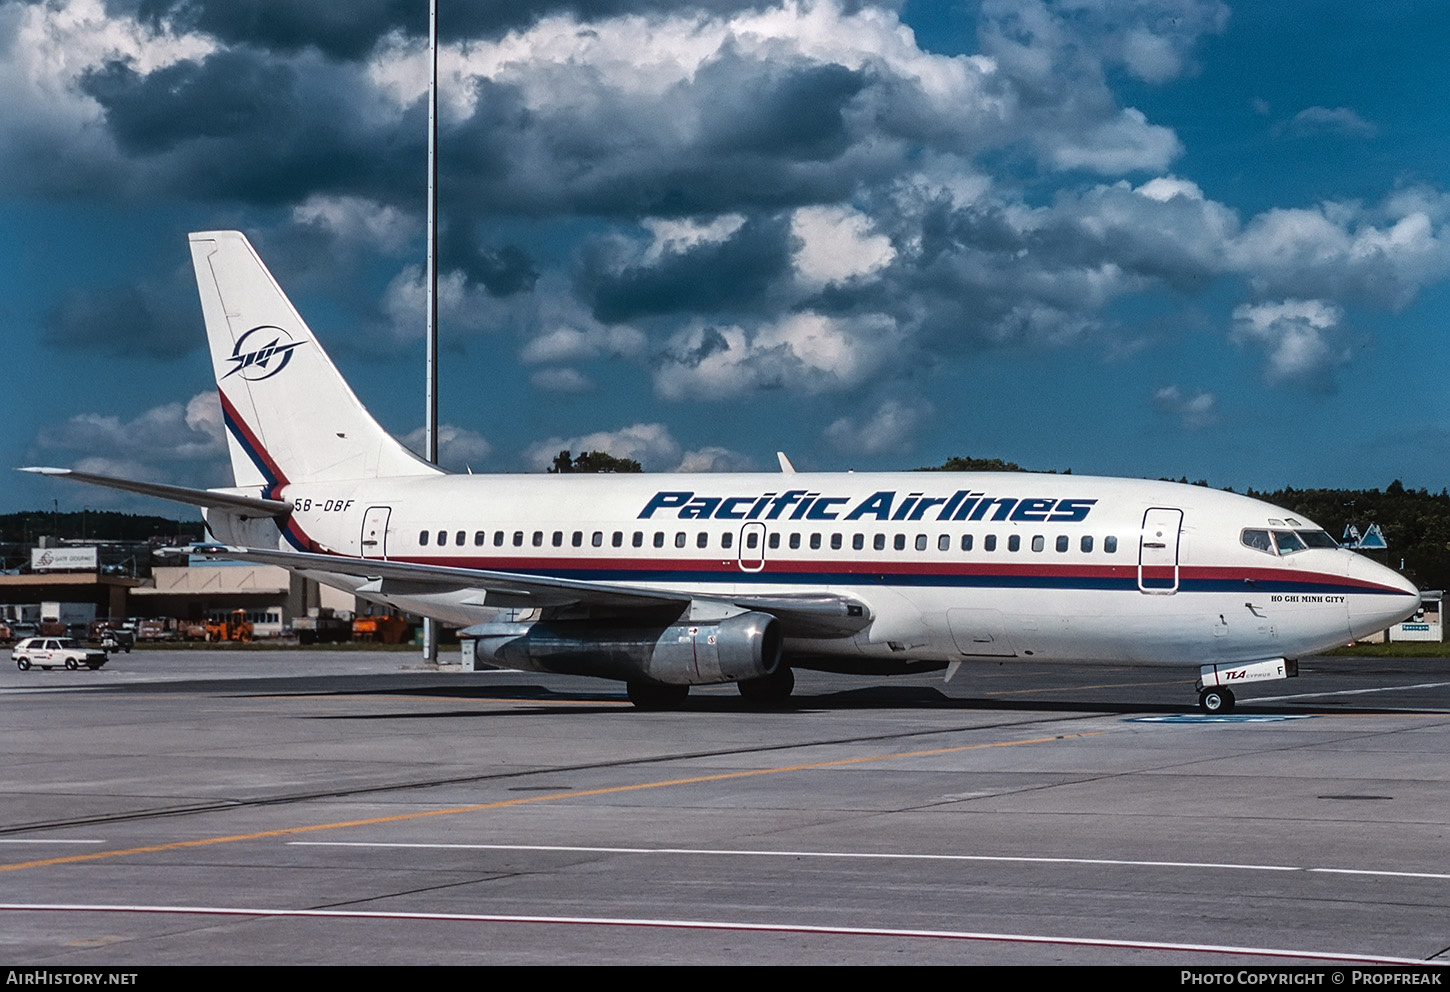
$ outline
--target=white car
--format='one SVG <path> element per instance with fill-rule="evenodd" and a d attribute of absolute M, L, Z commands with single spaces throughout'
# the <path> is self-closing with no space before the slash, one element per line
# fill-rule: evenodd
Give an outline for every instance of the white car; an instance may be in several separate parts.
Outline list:
<path fill-rule="evenodd" d="M 83 665 L 93 670 L 100 668 L 109 659 L 105 652 L 88 649 L 73 638 L 55 637 L 29 637 L 18 642 L 12 650 L 12 659 L 21 671 L 29 670 L 33 665 L 48 670 L 61 665 L 74 671 Z"/>

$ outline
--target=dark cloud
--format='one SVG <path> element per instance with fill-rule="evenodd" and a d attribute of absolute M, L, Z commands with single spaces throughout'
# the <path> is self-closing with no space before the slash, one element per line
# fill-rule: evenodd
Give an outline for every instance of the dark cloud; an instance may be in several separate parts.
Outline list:
<path fill-rule="evenodd" d="M 42 324 L 44 342 L 51 347 L 72 351 L 102 352 L 125 358 L 144 355 L 150 358 L 175 359 L 200 347 L 205 338 L 200 332 L 201 316 L 193 285 L 188 292 L 176 279 L 172 284 L 161 286 L 146 284 L 73 291 L 45 313 Z"/>
<path fill-rule="evenodd" d="M 428 34 L 428 3 L 424 0 L 351 0 L 341 3 L 295 0 L 109 0 L 110 10 L 132 13 L 155 30 L 168 24 L 176 28 L 204 32 L 227 44 L 244 44 L 291 53 L 311 47 L 336 60 L 357 60 L 367 55 L 380 40 L 394 33 L 419 38 Z M 568 0 L 475 0 L 469 3 L 440 3 L 438 30 L 443 44 L 500 35 L 510 30 L 524 29 L 550 15 L 571 15 L 582 21 L 627 14 L 723 14 L 765 6 L 764 0 Z"/>
<path fill-rule="evenodd" d="M 369 89 L 355 70 L 329 64 L 309 55 L 288 61 L 254 49 L 222 49 L 199 61 L 182 61 L 142 76 L 127 62 L 112 61 L 82 77 L 80 87 L 103 107 L 107 126 L 122 149 L 132 154 L 153 180 L 187 196 L 272 205 L 296 202 L 318 192 L 358 194 L 389 203 L 416 189 L 424 174 L 426 128 L 421 107 L 399 114 L 385 114 L 365 95 Z"/>
<path fill-rule="evenodd" d="M 443 224 L 439 241 L 439 263 L 441 268 L 462 271 L 469 287 L 481 286 L 493 296 L 505 296 L 532 290 L 539 277 L 539 272 L 532 257 L 518 245 L 507 244 L 495 249 L 481 248 L 474 227 L 464 215 L 464 219 Z"/>
<path fill-rule="evenodd" d="M 689 313 L 741 312 L 757 307 L 773 280 L 790 274 L 788 225 L 780 218 L 746 222 L 725 241 L 703 242 L 686 251 L 664 251 L 655 262 L 615 269 L 604 251 L 586 252 L 578 282 L 580 294 L 590 301 L 596 319 L 610 324 L 644 316 L 684 312 Z"/>

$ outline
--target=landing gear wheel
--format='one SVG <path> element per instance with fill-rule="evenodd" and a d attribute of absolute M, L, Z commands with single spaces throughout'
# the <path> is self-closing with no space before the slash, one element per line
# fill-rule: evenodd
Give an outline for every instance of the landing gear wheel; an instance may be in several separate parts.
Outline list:
<path fill-rule="evenodd" d="M 1235 697 L 1231 690 L 1219 687 L 1201 689 L 1199 696 L 1199 707 L 1206 714 L 1214 715 L 1232 712 L 1235 704 Z"/>
<path fill-rule="evenodd" d="M 680 708 L 688 697 L 689 685 L 681 685 L 635 682 L 627 682 L 627 696 L 637 709 L 653 711 L 673 710 Z"/>
<path fill-rule="evenodd" d="M 787 705 L 795 683 L 793 672 L 788 666 L 781 664 L 771 674 L 755 679 L 743 680 L 737 683 L 738 692 L 748 702 L 763 706 L 782 706 Z"/>
<path fill-rule="evenodd" d="M 19 658 L 16 663 L 19 670 L 22 671 L 28 671 L 31 667 L 31 662 L 27 659 L 23 658 Z"/>
<path fill-rule="evenodd" d="M 73 658 L 68 658 L 65 662 L 65 666 L 67 670 L 77 670 L 79 667 L 79 662 Z"/>

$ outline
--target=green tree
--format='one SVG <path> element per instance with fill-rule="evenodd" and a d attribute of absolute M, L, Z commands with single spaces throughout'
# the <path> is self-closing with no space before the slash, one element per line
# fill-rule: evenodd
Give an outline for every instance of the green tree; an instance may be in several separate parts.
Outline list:
<path fill-rule="evenodd" d="M 552 467 L 548 468 L 548 473 L 641 473 L 642 469 L 640 462 L 632 459 L 616 457 L 602 451 L 586 451 L 571 459 L 571 451 L 563 450 L 555 458 Z"/>

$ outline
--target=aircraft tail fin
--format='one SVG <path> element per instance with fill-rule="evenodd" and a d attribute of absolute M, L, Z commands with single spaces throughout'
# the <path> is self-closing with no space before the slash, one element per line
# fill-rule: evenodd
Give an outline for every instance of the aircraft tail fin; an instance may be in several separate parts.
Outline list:
<path fill-rule="evenodd" d="M 421 460 L 386 432 L 363 407 L 243 234 L 234 231 L 196 232 L 188 236 L 227 433 L 236 486 L 278 487 L 293 482 L 441 474 L 441 470 Z"/>

